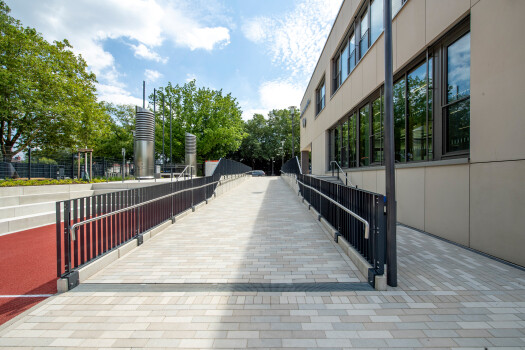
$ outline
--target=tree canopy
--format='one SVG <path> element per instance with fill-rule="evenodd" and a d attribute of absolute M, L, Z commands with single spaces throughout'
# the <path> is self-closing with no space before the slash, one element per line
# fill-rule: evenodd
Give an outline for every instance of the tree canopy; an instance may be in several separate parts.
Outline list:
<path fill-rule="evenodd" d="M 291 158 L 292 154 L 292 116 L 288 109 L 275 109 L 270 111 L 267 118 L 260 114 L 255 114 L 252 119 L 245 122 L 245 131 L 247 135 L 237 152 L 232 153 L 230 157 L 243 162 L 255 168 L 270 171 L 272 157 L 275 161 L 275 172 L 280 168 L 282 159 L 285 161 Z M 300 143 L 300 113 L 297 108 L 294 113 L 294 119 L 293 123 L 294 131 L 294 141 L 295 155 L 299 155 Z"/>
<path fill-rule="evenodd" d="M 108 119 L 101 106 L 96 100 L 95 88 L 96 78 L 94 74 L 88 71 L 86 63 L 81 56 L 77 56 L 71 51 L 72 47 L 67 40 L 49 43 L 33 28 L 23 27 L 21 23 L 9 15 L 10 10 L 4 2 L 0 0 L 0 146 L 4 161 L 10 161 L 14 155 L 30 146 L 34 147 L 49 148 L 92 146 L 93 141 L 103 130 Z"/>
<path fill-rule="evenodd" d="M 179 162 L 184 160 L 185 150 L 185 132 L 197 135 L 197 156 L 199 161 L 218 159 L 225 156 L 229 153 L 237 150 L 245 136 L 244 123 L 241 117 L 242 112 L 235 98 L 229 94 L 223 95 L 222 90 L 215 90 L 204 87 L 197 88 L 194 80 L 181 86 L 170 83 L 165 87 L 158 88 L 156 96 L 156 145 L 155 149 L 159 159 L 162 153 L 163 129 L 164 124 L 164 148 L 167 161 L 170 162 L 170 103 L 171 105 L 171 119 L 173 155 L 173 162 Z M 150 95 L 150 103 L 153 103 L 153 95 Z"/>

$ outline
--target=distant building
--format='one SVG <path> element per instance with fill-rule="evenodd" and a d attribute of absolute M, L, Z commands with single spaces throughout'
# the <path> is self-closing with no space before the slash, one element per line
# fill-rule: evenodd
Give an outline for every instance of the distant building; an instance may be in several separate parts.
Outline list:
<path fill-rule="evenodd" d="M 402 223 L 525 267 L 525 101 L 525 39 L 522 25 L 525 21 L 525 0 L 393 0 L 393 43 L 395 146 L 398 221 Z M 383 152 L 383 100 L 384 64 L 383 0 L 345 0 L 341 7 L 301 103 L 301 155 L 303 172 L 309 168 L 309 155 L 313 174 L 327 174 L 331 161 L 336 161 L 359 188 L 384 193 L 385 179 Z"/>

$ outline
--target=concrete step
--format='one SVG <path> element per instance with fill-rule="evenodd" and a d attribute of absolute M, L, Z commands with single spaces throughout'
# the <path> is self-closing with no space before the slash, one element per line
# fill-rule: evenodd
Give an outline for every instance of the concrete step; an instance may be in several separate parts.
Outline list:
<path fill-rule="evenodd" d="M 29 215 L 5 219 L 0 220 L 0 236 L 11 233 L 16 232 L 47 225 L 56 223 L 56 211 L 50 211 L 48 212 L 40 213 Z"/>
<path fill-rule="evenodd" d="M 39 194 L 56 193 L 68 192 L 92 190 L 92 184 L 72 184 L 70 185 L 54 185 L 32 186 L 25 186 L 3 187 L 0 188 L 0 201 L 2 197 L 7 197 Z"/>
<path fill-rule="evenodd" d="M 22 195 L 8 196 L 0 197 L 0 208 L 5 207 L 10 207 L 24 205 L 41 203 L 52 202 L 83 197 L 92 196 L 94 191 L 90 189 L 86 190 L 67 192 L 58 192 L 50 193 L 32 194 Z"/>
<path fill-rule="evenodd" d="M 48 212 L 55 210 L 56 206 L 56 202 L 52 201 L 50 202 L 45 202 L 23 205 L 12 206 L 6 207 L 0 207 L 0 220 L 37 214 L 39 213 Z"/>

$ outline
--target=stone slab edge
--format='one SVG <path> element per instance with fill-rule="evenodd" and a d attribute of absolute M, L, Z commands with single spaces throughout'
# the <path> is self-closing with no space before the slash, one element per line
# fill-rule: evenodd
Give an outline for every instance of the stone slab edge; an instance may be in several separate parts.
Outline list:
<path fill-rule="evenodd" d="M 364 277 L 367 278 L 369 268 L 373 267 L 341 236 L 338 236 L 338 244 L 345 253 L 352 261 Z M 297 199 L 306 206 L 313 217 L 318 221 L 319 214 L 308 202 L 307 200 L 297 195 L 298 191 L 298 186 L 293 178 L 289 177 L 280 177 L 287 183 L 297 196 Z M 334 239 L 335 233 L 337 232 L 331 224 L 322 217 L 319 221 L 324 229 L 325 233 L 327 233 L 331 239 Z M 386 290 L 386 275 L 384 274 L 379 276 L 375 276 L 375 290 L 382 291 Z"/>
<path fill-rule="evenodd" d="M 111 252 L 97 259 L 78 270 L 79 274 L 79 283 L 82 283 L 100 271 L 105 267 L 137 248 L 137 240 L 134 239 Z M 173 223 L 169 220 L 148 231 L 143 234 L 143 243 L 163 232 Z M 68 291 L 67 279 L 63 278 L 59 278 L 57 281 L 57 287 L 58 293 L 63 293 Z M 175 216 L 175 223 L 183 218 L 193 211 L 189 209 Z M 233 182 L 238 183 L 236 180 L 244 179 L 247 177 L 240 177 L 235 179 L 231 179 L 228 183 L 229 185 L 227 189 L 231 189 Z M 195 210 L 207 204 L 206 202 L 202 202 L 195 206 Z M 219 195 L 225 192 L 223 190 Z M 210 199 L 214 198 L 213 195 Z"/>

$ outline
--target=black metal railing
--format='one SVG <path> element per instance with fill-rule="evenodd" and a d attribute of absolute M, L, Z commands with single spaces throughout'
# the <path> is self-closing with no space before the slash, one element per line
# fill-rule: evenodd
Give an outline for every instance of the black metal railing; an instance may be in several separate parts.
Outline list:
<path fill-rule="evenodd" d="M 386 215 L 385 211 L 386 199 L 383 195 L 323 180 L 307 175 L 290 173 L 283 171 L 284 175 L 296 178 L 300 194 L 320 215 L 319 220 L 322 216 L 337 231 L 336 236 L 341 236 L 370 263 L 371 267 L 368 272 L 368 281 L 374 287 L 375 276 L 384 274 L 386 242 Z"/>
<path fill-rule="evenodd" d="M 252 168 L 242 163 L 228 159 L 220 158 L 218 164 L 214 170 L 213 175 L 218 174 L 221 176 L 233 175 L 242 174 L 249 172 Z"/>
<path fill-rule="evenodd" d="M 222 176 L 230 175 L 241 176 L 245 173 L 235 172 L 242 167 L 236 167 L 228 161 L 229 169 L 234 173 L 228 173 L 224 167 L 222 173 L 215 173 L 211 176 L 161 184 L 99 195 L 56 202 L 57 275 L 68 279 L 69 289 L 75 286 L 78 282 L 78 269 L 84 265 L 134 239 L 142 244 L 142 234 L 169 220 L 174 220 L 175 216 L 187 210 L 192 209 L 198 204 L 208 200 L 214 193 Z"/>
<path fill-rule="evenodd" d="M 302 174 L 301 168 L 300 166 L 298 157 L 294 157 L 290 159 L 281 167 L 281 172 L 288 174 L 293 174 L 298 175 Z"/>

